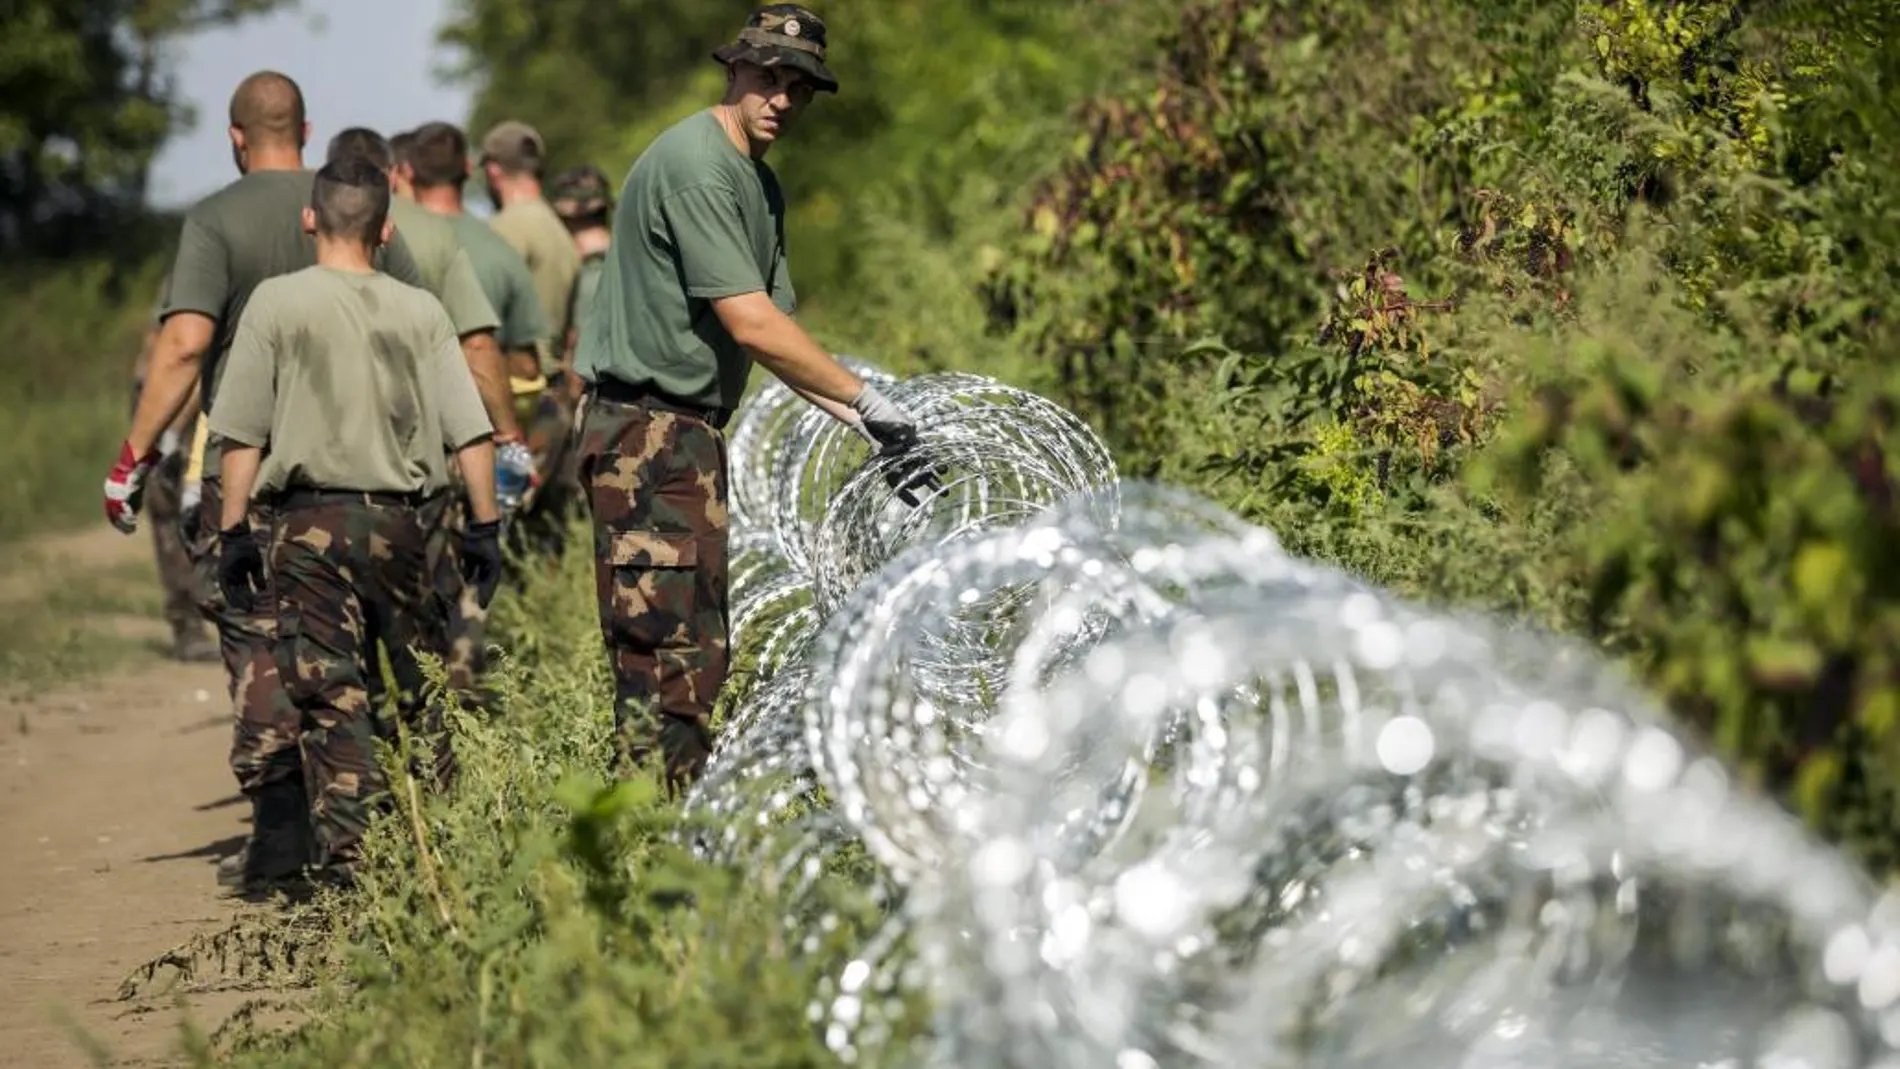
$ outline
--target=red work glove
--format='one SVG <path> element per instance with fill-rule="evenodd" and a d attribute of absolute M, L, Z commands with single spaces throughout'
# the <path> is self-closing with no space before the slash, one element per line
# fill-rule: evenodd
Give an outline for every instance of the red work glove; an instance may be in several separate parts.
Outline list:
<path fill-rule="evenodd" d="M 122 443 L 120 456 L 104 482 L 104 506 L 107 519 L 123 533 L 131 534 L 137 529 L 137 512 L 142 501 L 145 480 L 160 459 L 157 449 L 149 449 L 143 457 L 134 457 L 130 443 Z"/>

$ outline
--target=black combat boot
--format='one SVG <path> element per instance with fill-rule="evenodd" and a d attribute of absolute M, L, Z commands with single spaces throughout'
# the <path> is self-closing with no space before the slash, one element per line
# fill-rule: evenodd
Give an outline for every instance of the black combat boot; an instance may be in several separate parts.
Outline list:
<path fill-rule="evenodd" d="M 256 892 L 287 883 L 301 882 L 306 868 L 314 859 L 314 846 L 307 799 L 300 781 L 281 780 L 267 785 L 251 795 L 253 810 L 252 831 L 241 852 L 218 863 L 217 877 L 220 885 L 242 892 Z"/>

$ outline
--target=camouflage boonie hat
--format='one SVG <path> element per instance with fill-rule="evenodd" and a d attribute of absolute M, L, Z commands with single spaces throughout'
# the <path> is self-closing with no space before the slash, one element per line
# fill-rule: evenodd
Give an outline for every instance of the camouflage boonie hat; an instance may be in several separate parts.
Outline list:
<path fill-rule="evenodd" d="M 596 167 L 586 165 L 564 171 L 551 182 L 548 191 L 550 202 L 557 215 L 564 219 L 584 218 L 605 213 L 612 208 L 612 190 L 605 175 Z"/>
<path fill-rule="evenodd" d="M 808 74 L 818 89 L 836 93 L 838 81 L 826 65 L 826 29 L 822 20 L 807 8 L 792 4 L 773 4 L 754 12 L 734 42 L 715 51 L 712 58 L 724 65 L 747 62 L 767 67 L 785 65 Z"/>

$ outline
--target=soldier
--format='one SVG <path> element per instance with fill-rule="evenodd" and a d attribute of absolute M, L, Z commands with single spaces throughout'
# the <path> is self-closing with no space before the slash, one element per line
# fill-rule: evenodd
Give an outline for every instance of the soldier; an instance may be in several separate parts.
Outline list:
<path fill-rule="evenodd" d="M 185 219 L 161 311 L 162 323 L 133 423 L 104 487 L 107 518 L 122 531 L 133 532 L 146 480 L 159 456 L 153 444 L 185 407 L 197 385 L 205 407 L 215 404 L 222 366 L 244 307 L 261 281 L 314 264 L 315 245 L 298 223 L 314 179 L 301 160 L 309 134 L 302 94 L 295 81 L 276 71 L 259 71 L 241 81 L 230 102 L 228 133 L 240 178 L 193 207 Z M 207 443 L 199 525 L 190 551 L 200 572 L 201 607 L 217 626 L 235 714 L 231 766 L 252 807 L 252 830 L 241 853 L 218 866 L 220 882 L 249 890 L 300 870 L 310 857 L 309 816 L 298 753 L 299 718 L 283 692 L 273 642 L 275 616 L 227 603 L 211 573 L 220 552 L 218 519 L 222 510 L 217 458 L 220 444 L 213 436 Z M 400 237 L 383 250 L 384 269 L 402 281 L 417 285 L 421 278 Z M 267 509 L 253 507 L 250 529 L 261 540 L 271 526 Z"/>
<path fill-rule="evenodd" d="M 392 197 L 388 216 L 396 232 L 402 234 L 417 262 L 426 287 L 441 300 L 458 334 L 465 359 L 475 379 L 498 439 L 517 440 L 521 437 L 515 418 L 505 362 L 495 336 L 498 318 L 451 223 L 404 197 Z M 330 164 L 347 158 L 368 161 L 394 183 L 395 159 L 389 141 L 373 130 L 354 126 L 332 137 L 325 157 Z M 437 561 L 445 548 L 448 494 L 440 507 L 424 520 L 429 524 Z M 512 470 L 498 470 L 497 479 L 525 489 L 531 475 L 526 458 L 518 450 L 511 455 Z M 421 709 L 420 693 L 399 694 L 398 713 L 409 724 Z M 382 674 L 373 672 L 366 678 L 373 708 L 382 707 Z M 452 768 L 444 751 L 437 778 L 447 778 Z M 460 598 L 460 582 L 451 584 Z"/>
<path fill-rule="evenodd" d="M 825 64 L 825 26 L 812 12 L 781 3 L 755 11 L 736 41 L 713 54 L 728 72 L 724 100 L 666 129 L 642 154 L 623 183 L 599 295 L 581 338 L 576 366 L 586 385 L 578 458 L 593 517 L 600 616 L 616 680 L 616 719 L 627 759 L 642 760 L 657 741 L 674 789 L 697 776 L 711 748 L 710 714 L 727 671 L 727 453 L 722 429 L 745 390 L 754 359 L 812 402 L 893 453 L 911 449 L 918 438 L 914 420 L 819 347 L 790 317 L 796 305 L 784 244 L 784 205 L 777 180 L 762 158 L 793 127 L 818 91 L 836 92 L 837 82 Z"/>
<path fill-rule="evenodd" d="M 551 332 L 543 316 L 526 262 L 503 238 L 464 210 L 464 187 L 472 171 L 464 135 L 453 124 L 427 123 L 402 140 L 395 169 L 398 192 L 407 187 L 417 204 L 451 224 L 501 321 L 500 337 L 516 402 L 515 418 L 523 421 L 523 407 L 531 408 L 544 384 L 545 355 Z M 461 580 L 451 552 L 438 572 L 441 594 L 451 601 L 449 678 L 457 690 L 471 697 L 485 666 L 485 607 L 477 605 Z M 529 489 L 534 466 L 532 454 L 519 436 L 497 441 L 498 453 L 508 459 L 503 472 L 519 473 L 502 492 L 504 512 L 510 512 Z M 465 518 L 458 503 L 450 504 L 449 531 L 459 530 Z"/>
<path fill-rule="evenodd" d="M 456 328 L 463 351 L 499 440 L 521 437 L 514 416 L 505 362 L 496 337 L 498 318 L 452 225 L 405 197 L 392 197 L 389 215 L 396 232 L 402 234 L 421 272 L 424 286 L 440 299 Z M 390 142 L 374 130 L 354 126 L 335 135 L 327 146 L 326 163 L 348 157 L 367 159 L 395 183 L 395 159 Z"/>
<path fill-rule="evenodd" d="M 566 346 L 573 292 L 580 267 L 580 257 L 559 217 L 544 197 L 541 179 L 546 148 L 540 134 L 526 124 L 510 119 L 494 126 L 482 137 L 479 163 L 489 193 L 497 209 L 491 223 L 493 229 L 527 261 L 546 321 L 554 331 L 546 388 L 539 393 L 527 431 L 528 445 L 536 460 L 540 484 L 530 504 L 511 528 L 517 548 L 531 548 L 554 557 L 564 549 L 567 526 L 578 505 L 578 492 L 570 473 L 573 407 L 580 394 Z"/>
<path fill-rule="evenodd" d="M 506 400 L 490 413 L 496 429 L 498 495 L 505 515 L 512 512 L 529 490 L 533 475 L 532 459 L 520 429 L 520 407 L 512 383 L 523 369 L 533 368 L 538 375 L 546 324 L 532 294 L 532 277 L 504 241 L 497 240 L 492 230 L 463 211 L 460 180 L 438 182 L 436 172 L 448 173 L 447 165 L 436 158 L 451 152 L 460 132 L 446 124 L 430 124 L 421 130 L 398 134 L 387 141 L 391 164 L 388 172 L 395 201 L 394 216 L 398 230 L 418 219 L 443 221 L 473 271 L 477 282 L 499 321 L 495 337 L 500 354 L 504 384 L 496 392 Z M 430 134 L 429 151 L 422 165 L 425 181 L 417 182 L 417 136 L 426 130 Z"/>
<path fill-rule="evenodd" d="M 544 316 L 558 339 L 565 336 L 565 316 L 581 260 L 558 216 L 543 195 L 541 176 L 546 148 L 539 134 L 529 125 L 511 120 L 496 125 L 483 136 L 479 161 L 487 188 L 497 210 L 491 221 L 492 229 L 520 253 L 528 265 Z"/>
<path fill-rule="evenodd" d="M 612 190 L 605 175 L 597 168 L 590 165 L 571 169 L 556 177 L 551 186 L 551 205 L 567 228 L 580 259 L 580 265 L 566 317 L 568 329 L 563 341 L 566 363 L 571 366 L 583 323 L 590 314 L 611 244 L 610 217 L 612 206 Z"/>
<path fill-rule="evenodd" d="M 589 165 L 565 171 L 550 184 L 551 205 L 568 229 L 581 263 L 564 319 L 568 326 L 562 342 L 564 367 L 572 369 L 583 322 L 591 314 L 612 239 L 608 225 L 613 193 L 605 175 L 597 168 Z M 575 437 L 570 431 L 561 443 L 560 458 L 550 464 L 552 476 L 574 502 L 569 511 L 576 511 L 584 496 L 580 487 Z M 581 384 L 578 375 L 570 375 L 567 382 L 577 395 Z M 564 548 L 562 543 L 540 547 L 551 552 Z"/>
<path fill-rule="evenodd" d="M 189 458 L 188 443 L 199 422 L 195 407 L 189 400 L 177 420 L 162 433 L 157 447 L 161 458 L 150 474 L 146 500 L 151 517 L 155 559 L 164 597 L 163 613 L 172 633 L 172 658 L 185 663 L 208 663 L 220 661 L 219 647 L 209 636 L 194 593 L 194 570 L 186 546 L 186 532 L 183 526 L 185 507 L 185 476 Z M 134 368 L 133 411 L 137 406 L 154 344 L 158 335 L 157 307 L 151 325 L 147 328 Z"/>
<path fill-rule="evenodd" d="M 317 239 L 316 265 L 260 284 L 244 313 L 209 425 L 224 444 L 220 586 L 233 605 L 263 600 L 278 619 L 277 645 L 288 691 L 303 720 L 302 751 L 320 878 L 348 883 L 360 859 L 360 841 L 386 780 L 375 753 L 366 682 L 376 641 L 386 641 L 405 689 L 422 683 L 411 650 L 433 646 L 435 601 L 425 563 L 428 539 L 423 511 L 448 488 L 446 454 L 456 457 L 474 514 L 459 557 L 483 604 L 492 595 L 501 565 L 491 426 L 458 344 L 453 323 L 436 298 L 374 270 L 373 251 L 389 238 L 389 183 L 383 171 L 361 158 L 345 158 L 318 171 L 302 224 Z M 248 525 L 246 505 L 253 495 L 270 501 L 277 523 L 267 584 L 263 551 Z"/>

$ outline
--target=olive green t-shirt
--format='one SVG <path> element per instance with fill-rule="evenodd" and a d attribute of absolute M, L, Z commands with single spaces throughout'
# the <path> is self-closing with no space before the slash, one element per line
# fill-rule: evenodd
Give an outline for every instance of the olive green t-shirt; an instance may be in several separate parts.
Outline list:
<path fill-rule="evenodd" d="M 499 321 L 452 226 L 444 219 L 404 198 L 396 197 L 391 201 L 390 216 L 396 233 L 403 236 L 420 272 L 423 286 L 441 301 L 458 336 L 497 329 Z"/>
<path fill-rule="evenodd" d="M 594 252 L 582 258 L 573 291 L 567 317 L 576 344 L 585 324 L 592 314 L 597 293 L 605 270 L 606 252 Z"/>
<path fill-rule="evenodd" d="M 717 319 L 711 300 L 763 291 L 788 315 L 797 309 L 784 244 L 784 200 L 771 169 L 736 149 L 710 111 L 697 113 L 661 133 L 635 163 L 622 187 L 612 228 L 613 239 L 598 293 L 584 327 L 577 358 L 577 372 L 591 383 L 608 377 L 633 386 L 652 386 L 684 400 L 733 409 L 740 402 L 750 374 L 751 359 Z"/>
<path fill-rule="evenodd" d="M 566 318 L 573 289 L 580 266 L 580 258 L 569 231 L 549 204 L 543 199 L 535 198 L 516 202 L 498 211 L 490 221 L 491 228 L 522 255 L 527 264 L 542 311 L 554 338 L 564 339 L 568 323 Z"/>
<path fill-rule="evenodd" d="M 208 412 L 219 388 L 224 355 L 229 351 L 241 316 L 255 288 L 266 279 L 316 264 L 314 239 L 302 231 L 301 212 L 309 204 L 315 174 L 313 170 L 252 172 L 197 203 L 186 216 L 160 311 L 161 318 L 180 312 L 197 312 L 216 320 L 213 344 L 202 360 L 202 408 Z M 379 268 L 401 282 L 419 286 L 423 280 L 403 237 L 399 235 L 379 254 Z"/>
<path fill-rule="evenodd" d="M 408 492 L 443 490 L 448 484 L 446 455 L 493 432 L 445 310 L 431 294 L 383 275 L 315 266 L 258 285 L 243 315 L 228 360 L 225 381 L 210 416 L 210 431 L 226 439 L 266 450 L 254 493 L 266 495 L 288 489 Z"/>
<path fill-rule="evenodd" d="M 467 214 L 439 215 L 452 226 L 499 321 L 497 342 L 504 349 L 540 348 L 544 357 L 553 332 L 541 310 L 525 260 L 483 221 Z"/>

